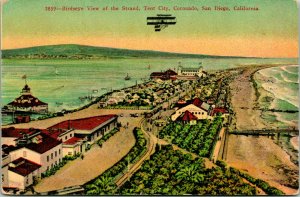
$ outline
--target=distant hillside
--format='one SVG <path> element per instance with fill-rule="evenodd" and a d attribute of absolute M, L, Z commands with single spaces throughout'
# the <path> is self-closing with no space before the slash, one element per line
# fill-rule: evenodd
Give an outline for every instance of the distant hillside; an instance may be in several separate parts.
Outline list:
<path fill-rule="evenodd" d="M 2 58 L 7 59 L 94 59 L 117 58 L 205 58 L 209 57 L 212 58 L 223 57 L 221 56 L 198 55 L 196 54 L 186 54 L 163 52 L 156 51 L 138 50 L 119 49 L 113 48 L 100 47 L 77 45 L 73 44 L 71 45 L 54 45 L 33 47 L 27 48 L 7 50 L 2 50 Z"/>

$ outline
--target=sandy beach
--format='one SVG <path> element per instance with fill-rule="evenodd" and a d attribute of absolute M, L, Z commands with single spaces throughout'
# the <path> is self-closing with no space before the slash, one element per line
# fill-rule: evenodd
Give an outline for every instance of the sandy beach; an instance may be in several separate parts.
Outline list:
<path fill-rule="evenodd" d="M 297 137 L 292 137 L 290 141 L 292 145 L 295 149 L 299 151 L 299 136 L 295 136 Z"/>
<path fill-rule="evenodd" d="M 227 161 L 229 165 L 233 166 L 248 173 L 254 177 L 262 179 L 281 190 L 287 194 L 296 194 L 297 190 L 287 186 L 289 184 L 298 179 L 298 166 L 291 162 L 288 154 L 272 141 L 272 139 L 262 136 L 258 137 L 252 136 L 244 136 L 230 135 L 229 137 L 227 155 L 226 161 Z M 230 84 L 232 95 L 232 103 L 236 116 L 236 125 L 234 129 L 240 130 L 249 129 L 269 128 L 272 126 L 261 119 L 261 111 L 253 109 L 256 105 L 257 100 L 254 87 L 250 79 L 251 74 L 263 67 L 253 67 L 248 69 L 247 69 Z"/>
<path fill-rule="evenodd" d="M 245 70 L 242 74 L 237 76 L 234 81 L 230 84 L 231 94 L 232 92 L 232 97 L 231 102 L 232 100 L 233 107 L 235 114 L 236 112 L 235 117 L 237 117 L 236 121 L 236 125 L 233 129 L 241 130 L 248 129 L 253 129 L 264 128 L 265 126 L 265 122 L 264 124 L 260 117 L 261 113 L 261 112 L 252 108 L 254 108 L 256 103 L 256 99 L 255 90 L 251 82 L 251 77 L 250 79 L 251 74 L 258 70 L 260 68 L 253 67 L 255 68 L 250 68 Z"/>

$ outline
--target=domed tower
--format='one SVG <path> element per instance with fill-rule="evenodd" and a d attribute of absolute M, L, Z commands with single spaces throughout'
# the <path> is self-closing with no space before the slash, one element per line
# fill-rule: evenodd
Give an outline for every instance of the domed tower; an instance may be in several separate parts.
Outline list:
<path fill-rule="evenodd" d="M 21 95 L 31 95 L 31 91 L 30 87 L 26 84 L 25 85 L 21 92 Z"/>

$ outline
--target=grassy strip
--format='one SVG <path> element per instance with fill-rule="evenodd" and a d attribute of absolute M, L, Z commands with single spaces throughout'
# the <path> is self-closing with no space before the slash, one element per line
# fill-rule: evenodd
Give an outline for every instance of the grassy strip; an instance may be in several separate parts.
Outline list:
<path fill-rule="evenodd" d="M 117 188 L 116 184 L 114 182 L 115 178 L 127 168 L 128 163 L 133 163 L 133 161 L 143 153 L 146 148 L 147 141 L 146 140 L 142 132 L 139 128 L 135 128 L 133 132 L 136 139 L 136 143 L 135 143 L 134 147 L 132 147 L 127 155 L 126 155 L 118 162 L 113 166 L 107 170 L 102 174 L 84 185 L 85 193 L 87 195 L 97 195 L 110 194 L 114 194 Z"/>
<path fill-rule="evenodd" d="M 121 130 L 117 129 L 119 128 L 114 128 L 113 130 L 106 134 L 100 139 L 96 142 L 100 147 L 102 146 L 105 141 L 107 141 L 107 140 Z"/>

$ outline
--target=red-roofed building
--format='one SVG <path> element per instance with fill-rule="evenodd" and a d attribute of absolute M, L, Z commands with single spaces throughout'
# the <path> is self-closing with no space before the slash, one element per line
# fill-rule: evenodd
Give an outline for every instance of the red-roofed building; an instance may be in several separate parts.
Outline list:
<path fill-rule="evenodd" d="M 74 132 L 74 136 L 85 140 L 92 144 L 93 143 L 107 133 L 113 129 L 117 126 L 117 120 L 118 116 L 113 114 L 109 115 L 96 116 L 92 117 L 64 121 L 52 126 L 48 128 L 48 134 L 54 137 L 56 136 L 61 137 L 64 143 L 69 137 L 66 139 L 63 138 L 67 136 L 60 136 L 66 131 L 71 130 Z M 56 132 L 51 134 L 50 130 L 61 130 L 59 136 Z"/>
<path fill-rule="evenodd" d="M 63 156 L 70 155 L 75 155 L 82 152 L 82 148 L 83 140 L 82 138 L 74 137 L 72 138 L 71 138 L 63 143 Z"/>
<path fill-rule="evenodd" d="M 12 162 L 13 161 L 21 157 L 29 160 L 41 165 L 40 172 L 42 173 L 51 168 L 55 165 L 59 164 L 62 160 L 63 155 L 62 150 L 62 142 L 51 137 L 42 132 L 42 130 L 36 129 L 21 129 L 9 128 L 4 130 L 5 132 L 2 131 L 2 139 L 5 143 L 7 136 L 11 137 L 15 137 L 15 148 L 10 148 L 9 154 Z"/>
<path fill-rule="evenodd" d="M 224 108 L 214 108 L 211 112 L 211 116 L 215 116 L 216 115 L 219 113 L 223 115 L 224 114 L 228 114 L 228 111 Z"/>
<path fill-rule="evenodd" d="M 7 104 L 6 106 L 9 110 L 13 110 L 27 112 L 46 113 L 48 112 L 48 104 L 40 100 L 32 95 L 30 90 L 31 90 L 29 86 L 26 83 L 23 89 L 20 96 L 16 98 L 15 99 L 15 100 Z"/>
<path fill-rule="evenodd" d="M 173 121 L 177 120 L 177 118 L 183 114 L 187 111 L 188 111 L 192 114 L 197 117 L 198 120 L 203 119 L 212 119 L 212 116 L 210 116 L 211 106 L 205 102 L 201 101 L 199 98 L 195 98 L 195 99 L 187 101 L 186 103 L 177 103 L 175 106 L 175 110 L 176 110 L 174 114 L 172 114 L 171 118 Z"/>
<path fill-rule="evenodd" d="M 154 72 L 150 74 L 150 78 L 153 79 L 155 79 L 168 80 L 172 78 L 173 80 L 176 76 L 178 74 L 174 71 L 170 69 L 166 70 L 168 71 L 162 72 Z"/>
<path fill-rule="evenodd" d="M 219 114 L 224 118 L 224 122 L 227 122 L 229 116 L 229 112 L 224 108 L 214 108 L 211 112 L 211 116 L 217 116 Z"/>
<path fill-rule="evenodd" d="M 40 178 L 41 174 L 40 170 L 41 166 L 41 165 L 38 164 L 27 159 L 21 157 L 9 163 L 8 172 L 8 179 L 9 187 L 16 187 L 20 189 L 21 190 L 25 190 L 25 188 L 33 184 L 34 180 Z"/>
<path fill-rule="evenodd" d="M 190 112 L 187 110 L 177 118 L 176 121 L 181 121 L 185 123 L 190 123 L 188 124 L 195 125 L 197 122 L 198 118 Z"/>
<path fill-rule="evenodd" d="M 35 133 L 35 129 L 31 128 L 27 129 L 21 129 L 13 127 L 8 127 L 10 128 L 2 128 L 2 144 L 11 145 L 16 146 L 17 144 L 17 139 L 23 137 L 25 134 L 30 136 L 31 135 Z"/>

